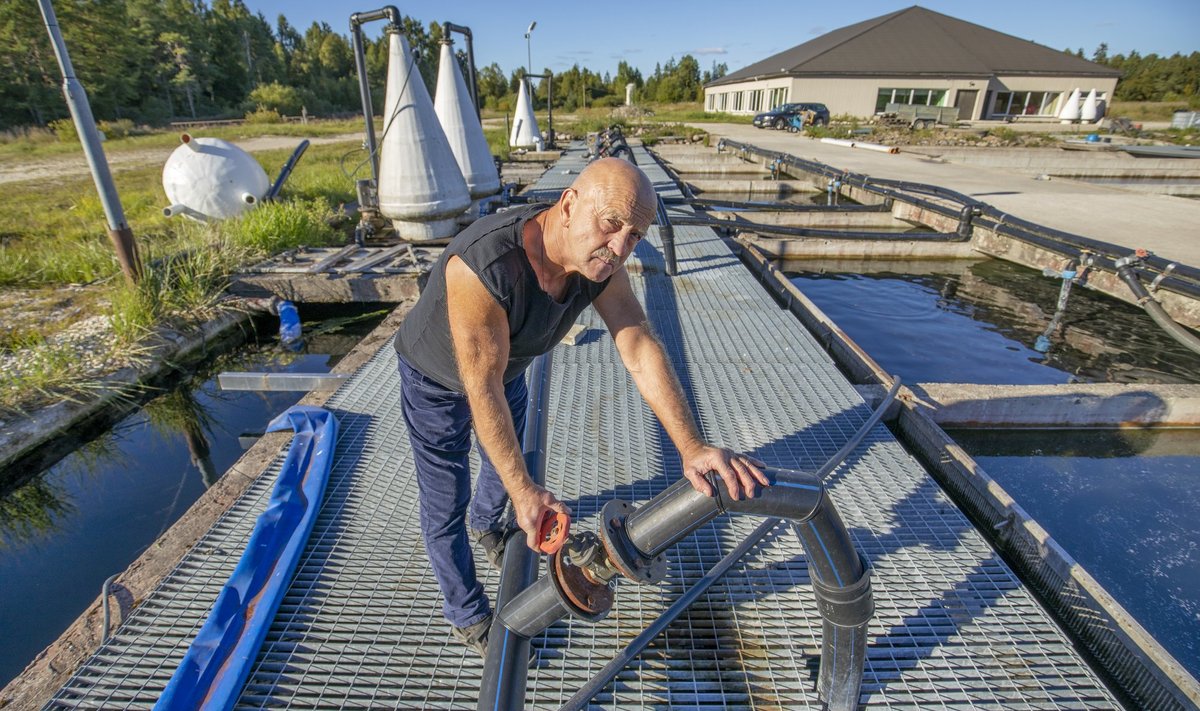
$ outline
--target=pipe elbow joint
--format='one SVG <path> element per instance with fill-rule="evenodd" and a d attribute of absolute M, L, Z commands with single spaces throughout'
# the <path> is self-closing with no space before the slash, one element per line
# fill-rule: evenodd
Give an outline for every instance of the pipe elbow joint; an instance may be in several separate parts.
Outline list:
<path fill-rule="evenodd" d="M 864 625 L 872 619 L 875 610 L 871 582 L 871 568 L 869 562 L 859 553 L 863 571 L 859 579 L 844 586 L 838 587 L 829 585 L 814 578 L 812 582 L 819 612 L 823 619 L 836 626 L 854 628 Z"/>

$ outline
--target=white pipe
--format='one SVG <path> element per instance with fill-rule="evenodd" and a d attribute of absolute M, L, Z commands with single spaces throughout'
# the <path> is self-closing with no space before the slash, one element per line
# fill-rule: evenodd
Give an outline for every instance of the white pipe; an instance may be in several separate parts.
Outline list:
<path fill-rule="evenodd" d="M 168 217 L 168 218 L 183 214 L 189 210 L 184 204 L 176 203 L 162 209 L 164 217 Z"/>
<path fill-rule="evenodd" d="M 895 146 L 890 146 L 882 144 L 872 143 L 855 143 L 853 147 L 891 154 L 896 154 L 900 152 L 899 148 Z"/>
<path fill-rule="evenodd" d="M 199 148 L 197 144 L 192 140 L 192 136 L 187 133 L 183 133 L 180 137 L 181 142 L 190 149 L 194 151 L 199 152 Z"/>
<path fill-rule="evenodd" d="M 248 192 L 244 192 L 240 195 L 240 199 L 248 205 L 254 205 L 257 201 L 256 196 Z"/>
<path fill-rule="evenodd" d="M 874 143 L 868 143 L 852 141 L 847 139 L 821 138 L 820 142 L 829 144 L 842 146 L 850 148 L 858 148 L 892 154 L 900 153 L 898 147 Z"/>

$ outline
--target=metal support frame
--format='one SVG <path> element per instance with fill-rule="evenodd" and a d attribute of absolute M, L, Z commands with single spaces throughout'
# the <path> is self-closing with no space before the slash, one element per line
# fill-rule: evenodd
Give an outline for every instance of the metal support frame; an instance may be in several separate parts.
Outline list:
<path fill-rule="evenodd" d="M 464 35 L 467 55 L 468 75 L 468 86 L 477 116 L 481 121 L 481 110 L 478 91 L 476 68 L 473 47 L 473 35 L 469 27 L 447 21 L 443 23 L 445 41 L 451 41 L 449 37 L 452 32 L 457 32 Z"/>
<path fill-rule="evenodd" d="M 548 80 L 548 120 L 547 139 L 544 145 L 550 149 L 555 148 L 555 136 L 553 126 L 553 76 L 551 72 L 540 74 L 527 74 L 526 79 L 537 78 Z M 533 101 L 533 87 L 531 81 L 529 86 L 531 106 Z"/>
<path fill-rule="evenodd" d="M 350 27 L 364 117 L 366 135 L 365 139 L 374 185 L 378 186 L 379 168 L 377 144 L 373 124 L 373 108 L 366 66 L 361 25 L 381 19 L 388 19 L 392 30 L 399 32 L 401 15 L 395 6 L 389 5 L 376 10 L 351 14 Z"/>

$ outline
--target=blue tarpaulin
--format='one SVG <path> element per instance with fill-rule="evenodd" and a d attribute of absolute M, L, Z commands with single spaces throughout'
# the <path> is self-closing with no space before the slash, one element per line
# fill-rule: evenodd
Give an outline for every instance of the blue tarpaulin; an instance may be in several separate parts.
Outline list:
<path fill-rule="evenodd" d="M 157 703 L 155 710 L 196 709 L 230 709 L 237 699 L 301 555 L 319 509 L 330 470 L 337 433 L 337 421 L 330 411 L 315 407 L 294 406 L 270 422 L 268 432 L 291 428 L 296 432 L 266 510 L 261 514 L 239 563 L 218 596 L 209 615 Z"/>

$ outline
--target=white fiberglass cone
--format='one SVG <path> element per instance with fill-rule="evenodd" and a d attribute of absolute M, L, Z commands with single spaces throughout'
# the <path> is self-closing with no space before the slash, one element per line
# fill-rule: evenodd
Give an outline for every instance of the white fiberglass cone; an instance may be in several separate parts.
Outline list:
<path fill-rule="evenodd" d="M 389 60 L 383 121 L 384 133 L 381 144 L 378 194 L 381 214 L 392 219 L 399 236 L 409 240 L 438 239 L 452 236 L 457 230 L 455 217 L 466 209 L 471 201 L 464 179 L 439 122 L 419 71 L 415 65 L 406 39 L 398 32 L 389 37 Z"/>
<path fill-rule="evenodd" d="M 1092 122 L 1096 121 L 1098 112 L 1098 100 L 1095 89 L 1091 89 L 1083 103 L 1080 114 L 1081 121 L 1086 122 Z"/>
<path fill-rule="evenodd" d="M 492 155 L 450 43 L 442 44 L 436 96 L 434 103 L 435 110 L 458 165 L 465 179 L 471 199 L 476 200 L 496 194 L 500 189 L 500 181 Z"/>
<path fill-rule="evenodd" d="M 522 79 L 519 90 L 513 124 L 510 136 L 510 147 L 529 147 L 542 144 L 542 138 L 537 125 L 532 104 L 531 91 L 527 86 L 527 79 Z"/>
<path fill-rule="evenodd" d="M 1064 105 L 1062 110 L 1058 116 L 1066 124 L 1080 119 L 1080 89 L 1074 89 Z"/>

